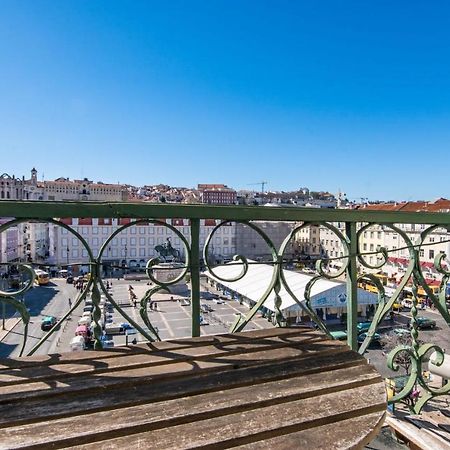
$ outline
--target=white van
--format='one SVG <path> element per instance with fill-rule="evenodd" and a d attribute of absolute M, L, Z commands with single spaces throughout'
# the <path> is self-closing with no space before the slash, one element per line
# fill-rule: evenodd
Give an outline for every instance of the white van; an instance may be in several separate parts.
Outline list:
<path fill-rule="evenodd" d="M 86 346 L 85 345 L 85 338 L 82 336 L 76 336 L 71 340 L 70 344 L 70 347 L 71 351 L 81 351 L 85 350 Z"/>

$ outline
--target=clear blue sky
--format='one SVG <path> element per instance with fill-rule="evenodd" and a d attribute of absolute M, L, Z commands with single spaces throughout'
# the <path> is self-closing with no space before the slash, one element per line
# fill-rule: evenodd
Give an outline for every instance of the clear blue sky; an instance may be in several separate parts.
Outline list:
<path fill-rule="evenodd" d="M 314 190 L 345 191 L 350 198 L 365 197 L 372 199 L 430 199 L 440 196 L 450 197 L 450 3 L 446 1 L 267 1 L 223 0 L 186 1 L 0 0 L 0 126 L 1 172 L 27 176 L 34 165 L 47 180 L 62 176 L 142 185 L 161 183 L 193 187 L 199 182 L 222 182 L 237 188 L 253 188 L 248 184 L 266 180 L 270 190 L 292 190 L 304 185 Z"/>

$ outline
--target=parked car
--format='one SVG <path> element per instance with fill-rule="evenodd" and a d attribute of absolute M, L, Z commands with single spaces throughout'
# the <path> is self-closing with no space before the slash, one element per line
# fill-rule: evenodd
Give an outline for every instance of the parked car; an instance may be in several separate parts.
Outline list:
<path fill-rule="evenodd" d="M 403 305 L 400 302 L 396 301 L 398 302 L 393 303 L 392 308 L 392 310 L 396 311 L 400 311 L 403 309 Z"/>
<path fill-rule="evenodd" d="M 214 309 L 210 306 L 206 304 L 201 304 L 201 309 L 206 313 L 214 311 L 212 310 Z"/>
<path fill-rule="evenodd" d="M 78 335 L 73 338 L 70 343 L 70 347 L 71 351 L 82 351 L 86 349 L 86 345 L 84 337 Z"/>
<path fill-rule="evenodd" d="M 374 333 L 371 340 L 371 343 L 379 343 L 381 339 L 381 337 L 379 333 Z M 362 344 L 363 342 L 366 338 L 368 333 L 365 332 L 358 335 L 357 340 L 359 344 Z"/>
<path fill-rule="evenodd" d="M 67 276 L 66 281 L 67 284 L 73 284 L 74 278 L 72 275 L 68 275 L 70 276 Z"/>
<path fill-rule="evenodd" d="M 41 330 L 46 331 L 48 331 L 53 328 L 53 327 L 57 322 L 57 318 L 53 316 L 47 316 L 43 318 L 41 324 Z"/>
<path fill-rule="evenodd" d="M 102 335 L 100 338 L 101 343 L 103 348 L 109 348 L 114 347 L 114 341 L 112 336 L 108 335 Z"/>
<path fill-rule="evenodd" d="M 420 316 L 416 318 L 417 324 L 418 329 L 428 329 L 426 328 L 432 329 L 436 327 L 436 321 L 432 319 L 427 318 L 427 317 Z M 409 326 L 411 329 L 412 325 L 412 319 L 409 323 Z"/>
<path fill-rule="evenodd" d="M 114 323 L 106 323 L 105 326 L 105 332 L 110 335 L 124 334 L 124 330 L 121 326 L 121 324 L 116 323 L 112 322 Z"/>
<path fill-rule="evenodd" d="M 91 325 L 91 319 L 88 317 L 82 317 L 78 320 L 78 324 L 79 326 L 84 325 L 88 327 Z"/>
<path fill-rule="evenodd" d="M 367 332 L 369 329 L 371 325 L 371 322 L 359 322 L 357 325 L 357 329 L 358 333 L 360 333 Z"/>
<path fill-rule="evenodd" d="M 330 333 L 333 338 L 333 339 L 338 340 L 347 340 L 347 332 L 343 331 L 333 331 Z"/>
<path fill-rule="evenodd" d="M 411 335 L 410 334 L 410 331 L 408 329 L 404 328 L 395 328 L 393 331 L 394 334 L 400 337 L 407 336 Z"/>
<path fill-rule="evenodd" d="M 402 302 L 402 306 L 405 308 L 412 308 L 413 304 L 413 301 L 411 299 L 407 298 L 408 299 L 403 299 Z"/>
<path fill-rule="evenodd" d="M 217 304 L 224 304 L 225 302 L 225 301 L 219 298 L 220 299 L 214 299 L 213 301 Z"/>

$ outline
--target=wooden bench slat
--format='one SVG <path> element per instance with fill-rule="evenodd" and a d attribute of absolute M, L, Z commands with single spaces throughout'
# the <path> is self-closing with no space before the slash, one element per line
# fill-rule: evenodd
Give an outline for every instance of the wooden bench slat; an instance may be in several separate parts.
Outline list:
<path fill-rule="evenodd" d="M 20 401 L 40 396 L 53 395 L 83 390 L 89 390 L 93 391 L 113 385 L 117 388 L 135 382 L 139 377 L 139 383 L 148 382 L 161 377 L 179 377 L 188 375 L 196 372 L 223 371 L 254 364 L 266 364 L 276 360 L 303 358 L 311 356 L 319 357 L 327 352 L 349 351 L 348 347 L 337 341 L 323 341 L 319 343 L 298 343 L 279 348 L 236 355 L 222 355 L 185 362 L 147 366 L 143 368 L 131 369 L 87 375 L 83 377 L 67 377 L 48 383 L 44 381 L 0 386 L 0 402 L 13 401 L 13 399 Z"/>
<path fill-rule="evenodd" d="M 75 415 L 69 418 L 46 421 L 2 429 L 2 443 L 8 447 L 18 447 L 33 444 L 47 445 L 49 449 L 55 446 L 80 444 L 97 440 L 101 437 L 123 436 L 145 430 L 154 429 L 181 423 L 253 409 L 271 404 L 288 402 L 302 398 L 308 398 L 324 394 L 371 384 L 379 382 L 380 378 L 369 365 L 335 370 L 328 372 L 263 383 L 256 385 L 225 390 L 176 399 L 90 414 Z"/>
<path fill-rule="evenodd" d="M 243 444 L 292 433 L 304 429 L 309 429 L 312 434 L 315 427 L 376 412 L 384 413 L 386 404 L 384 387 L 379 384 L 375 384 L 319 396 L 227 415 L 145 432 L 106 440 L 78 446 L 78 448 L 95 449 L 132 447 L 166 449 L 183 449 L 199 447 L 217 449 Z"/>
<path fill-rule="evenodd" d="M 370 442 L 376 436 L 379 431 L 378 426 L 384 422 L 384 416 L 377 412 L 358 417 L 355 417 L 337 422 L 315 427 L 312 431 L 308 429 L 280 436 L 254 442 L 235 447 L 236 450 L 270 450 L 274 449 L 278 450 L 307 449 L 328 449 L 332 448 L 347 449 L 362 448 Z M 360 430 L 359 433 L 350 433 L 349 430 Z"/>
<path fill-rule="evenodd" d="M 0 417 L 0 427 L 6 424 L 12 425 L 60 417 L 115 408 L 137 405 L 176 398 L 188 395 L 193 395 L 203 392 L 212 392 L 234 387 L 256 385 L 264 382 L 320 373 L 342 368 L 352 368 L 356 366 L 370 367 L 364 358 L 350 351 L 343 352 L 330 352 L 318 358 L 310 355 L 306 358 L 290 361 L 274 362 L 268 365 L 243 367 L 231 371 L 210 373 L 206 376 L 198 372 L 182 379 L 160 378 L 156 384 L 152 382 L 143 382 L 137 378 L 136 384 L 124 386 L 119 389 L 114 388 L 97 390 L 97 394 L 93 395 L 91 391 L 74 393 L 77 395 L 51 396 L 41 399 L 30 399 L 22 403 L 4 403 Z"/>
<path fill-rule="evenodd" d="M 163 363 L 167 364 L 214 356 L 229 355 L 237 355 L 244 353 L 257 352 L 272 348 L 279 348 L 295 344 L 310 342 L 324 342 L 326 337 L 313 334 L 303 333 L 282 339 L 273 338 L 240 343 L 231 342 L 216 346 L 188 347 L 173 351 L 156 351 L 143 354 L 132 354 L 104 360 L 93 360 L 88 363 L 84 361 L 61 364 L 43 365 L 0 371 L 0 386 L 29 382 L 29 379 L 47 381 L 58 378 L 62 380 L 64 376 L 71 376 L 83 374 L 95 374 L 107 371 L 144 367 Z"/>
<path fill-rule="evenodd" d="M 343 343 L 330 340 L 320 333 L 306 328 L 265 330 L 154 343 L 117 350 L 27 358 L 19 362 L 0 362 L 0 402 L 2 410 L 0 417 L 0 447 L 9 448 L 117 448 L 130 447 L 153 448 L 227 448 L 234 446 L 258 448 L 295 448 L 298 442 L 308 446 L 316 446 L 318 442 L 314 437 L 333 437 L 329 430 L 347 428 L 340 444 L 359 445 L 379 426 L 385 412 L 386 394 L 382 379 L 363 357 L 353 352 Z M 336 435 L 326 448 L 336 443 Z"/>
<path fill-rule="evenodd" d="M 236 345 L 243 343 L 274 338 L 278 341 L 284 339 L 305 334 L 312 336 L 325 337 L 322 333 L 307 327 L 297 327 L 293 328 L 274 328 L 250 331 L 251 332 L 216 335 L 209 335 L 193 338 L 183 338 L 157 342 L 135 345 L 132 347 L 118 347 L 100 351 L 78 352 L 72 352 L 60 354 L 44 355 L 35 355 L 24 358 L 0 359 L 0 374 L 2 370 L 18 369 L 29 367 L 35 367 L 37 363 L 42 366 L 77 362 L 81 363 L 83 361 L 88 362 L 99 360 L 106 360 L 138 353 L 143 354 L 149 354 L 149 351 L 166 351 L 187 349 L 195 347 Z"/>

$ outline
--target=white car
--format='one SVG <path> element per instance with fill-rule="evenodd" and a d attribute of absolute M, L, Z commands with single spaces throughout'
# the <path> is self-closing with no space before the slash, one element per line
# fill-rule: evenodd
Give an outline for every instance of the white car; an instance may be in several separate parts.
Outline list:
<path fill-rule="evenodd" d="M 213 301 L 217 304 L 224 304 L 225 302 L 224 300 L 220 299 L 214 299 Z"/>

